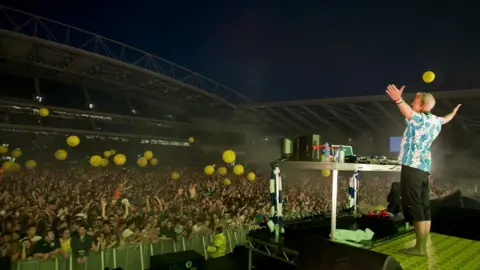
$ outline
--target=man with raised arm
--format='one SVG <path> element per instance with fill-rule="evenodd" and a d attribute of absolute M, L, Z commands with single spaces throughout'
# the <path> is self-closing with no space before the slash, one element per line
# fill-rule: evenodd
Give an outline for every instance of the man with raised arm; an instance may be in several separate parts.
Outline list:
<path fill-rule="evenodd" d="M 388 85 L 386 92 L 397 105 L 400 111 L 406 119 L 406 128 L 403 134 L 400 149 L 399 160 L 401 164 L 401 186 L 402 208 L 406 222 L 413 222 L 414 229 L 416 237 L 416 243 L 414 247 L 405 250 L 405 254 L 423 256 L 427 255 L 427 242 L 431 225 L 431 220 L 429 190 L 429 177 L 431 165 L 431 154 L 430 147 L 432 143 L 440 133 L 442 125 L 451 121 L 462 104 L 457 105 L 451 113 L 443 117 L 436 116 L 430 112 L 435 105 L 435 100 L 432 94 L 426 93 L 417 93 L 410 107 L 403 99 L 402 95 L 405 85 L 399 89 L 394 85 Z"/>

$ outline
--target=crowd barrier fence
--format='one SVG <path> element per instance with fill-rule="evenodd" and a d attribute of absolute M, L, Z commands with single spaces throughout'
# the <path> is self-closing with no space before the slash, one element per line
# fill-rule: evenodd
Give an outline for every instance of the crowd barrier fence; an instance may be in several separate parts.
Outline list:
<path fill-rule="evenodd" d="M 28 259 L 19 261 L 12 263 L 12 270 L 103 270 L 108 267 L 112 269 L 120 267 L 126 270 L 141 270 L 149 268 L 150 256 L 189 250 L 194 250 L 208 259 L 207 246 L 213 242 L 214 237 L 213 233 L 205 236 L 194 236 L 190 238 L 181 238 L 180 241 L 170 240 L 161 240 L 155 243 L 135 243 L 115 248 L 110 248 L 100 252 L 90 252 L 86 264 L 78 264 L 71 256 L 67 259 L 60 255 L 54 258 L 50 258 L 45 260 L 33 259 Z M 232 252 L 236 245 L 243 244 L 247 242 L 246 238 L 249 228 L 241 228 L 243 229 L 227 230 L 225 232 L 227 243 L 227 253 Z"/>

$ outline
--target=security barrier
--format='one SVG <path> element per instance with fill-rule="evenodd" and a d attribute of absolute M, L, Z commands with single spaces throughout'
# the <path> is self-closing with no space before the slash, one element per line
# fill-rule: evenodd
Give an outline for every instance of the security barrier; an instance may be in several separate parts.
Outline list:
<path fill-rule="evenodd" d="M 70 256 L 67 260 L 62 256 L 45 260 L 29 259 L 16 262 L 12 264 L 12 270 L 104 270 L 107 266 L 111 269 L 120 267 L 126 270 L 141 270 L 149 268 L 150 256 L 188 250 L 194 250 L 208 259 L 207 246 L 213 241 L 214 235 L 212 234 L 205 236 L 194 236 L 190 238 L 183 238 L 179 241 L 170 240 L 161 240 L 156 243 L 135 243 L 115 248 L 107 249 L 101 252 L 90 252 L 87 262 L 84 264 L 79 264 Z M 236 245 L 246 243 L 246 236 L 249 230 L 247 227 L 243 229 L 229 230 L 225 231 L 227 242 L 227 253 L 231 253 Z"/>

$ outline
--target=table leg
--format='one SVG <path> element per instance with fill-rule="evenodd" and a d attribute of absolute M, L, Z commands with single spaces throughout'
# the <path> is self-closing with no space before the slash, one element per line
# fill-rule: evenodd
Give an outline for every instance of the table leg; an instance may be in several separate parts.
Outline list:
<path fill-rule="evenodd" d="M 333 242 L 335 239 L 336 222 L 337 210 L 337 203 L 338 183 L 338 170 L 333 170 L 332 181 L 332 194 L 331 207 L 332 205 L 331 214 L 331 230 L 330 237 Z"/>
<path fill-rule="evenodd" d="M 358 196 L 357 192 L 359 188 L 358 183 L 359 185 L 359 172 L 355 172 L 354 179 L 354 199 L 353 197 L 354 203 L 354 209 L 353 213 L 356 218 L 358 215 L 358 204 L 357 206 L 358 200 Z"/>

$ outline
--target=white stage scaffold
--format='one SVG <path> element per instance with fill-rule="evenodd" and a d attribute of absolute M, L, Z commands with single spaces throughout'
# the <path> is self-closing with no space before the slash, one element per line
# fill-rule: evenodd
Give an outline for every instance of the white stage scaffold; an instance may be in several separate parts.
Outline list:
<path fill-rule="evenodd" d="M 284 160 L 278 160 L 271 163 L 272 170 L 271 172 L 269 184 L 270 198 L 271 209 L 270 210 L 270 218 L 267 224 L 271 232 L 275 232 L 275 236 L 279 237 L 280 234 L 284 232 L 283 223 L 283 209 L 282 186 L 282 181 L 280 173 L 280 164 Z"/>
<path fill-rule="evenodd" d="M 355 171 L 351 178 L 349 180 L 348 195 L 349 193 L 349 208 L 353 210 L 356 215 L 357 213 L 357 194 L 359 187 L 360 173 L 359 171 Z"/>

